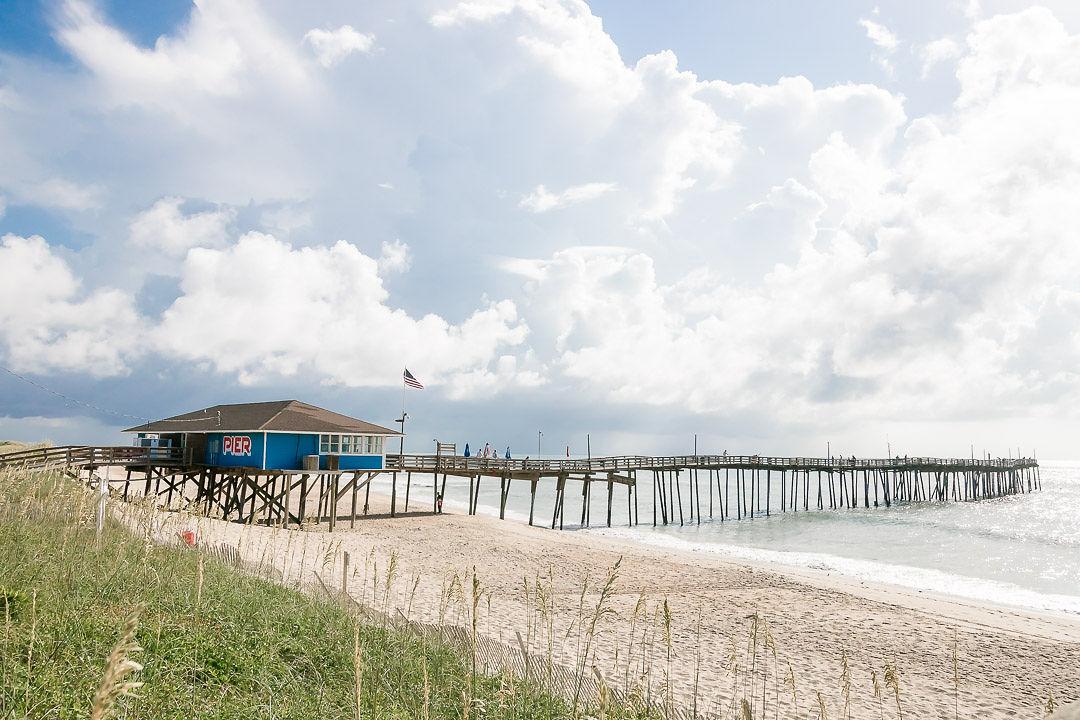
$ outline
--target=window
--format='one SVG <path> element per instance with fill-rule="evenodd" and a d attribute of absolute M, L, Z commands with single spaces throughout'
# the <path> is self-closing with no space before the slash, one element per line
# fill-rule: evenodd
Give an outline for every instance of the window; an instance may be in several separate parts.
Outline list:
<path fill-rule="evenodd" d="M 352 455 L 371 454 L 375 455 L 383 453 L 384 441 L 383 436 L 320 434 L 319 451 L 324 454 L 348 454 Z"/>

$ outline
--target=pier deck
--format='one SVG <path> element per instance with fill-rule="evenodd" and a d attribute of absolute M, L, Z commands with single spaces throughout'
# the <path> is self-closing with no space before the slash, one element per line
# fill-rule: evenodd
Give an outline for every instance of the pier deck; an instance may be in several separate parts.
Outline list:
<path fill-rule="evenodd" d="M 963 459 L 920 457 L 868 458 L 825 458 L 736 455 L 618 456 L 577 459 L 511 459 L 464 457 L 456 454 L 386 455 L 386 467 L 378 470 L 270 470 L 218 467 L 194 463 L 186 449 L 123 447 L 64 446 L 0 455 L 0 465 L 62 470 L 105 491 L 114 487 L 121 497 L 151 496 L 169 507 L 183 506 L 208 515 L 239 521 L 289 527 L 325 522 L 332 530 L 341 519 L 354 526 L 357 518 L 368 514 L 372 480 L 381 474 L 390 476 L 390 516 L 398 515 L 399 486 L 404 479 L 404 511 L 409 512 L 413 474 L 432 476 L 430 513 L 441 513 L 449 477 L 468 478 L 468 514 L 476 514 L 482 479 L 500 480 L 500 517 L 505 517 L 511 482 L 527 482 L 530 499 L 529 523 L 534 525 L 537 495 L 541 489 L 553 492 L 552 528 L 564 527 L 568 484 L 580 482 L 581 526 L 591 525 L 592 489 L 598 482 L 606 492 L 606 525 L 613 523 L 615 487 L 625 487 L 627 524 L 638 525 L 638 490 L 643 479 L 651 488 L 652 525 L 700 523 L 705 519 L 741 520 L 781 513 L 881 507 L 914 502 L 975 501 L 1041 490 L 1039 466 L 1035 459 Z M 125 477 L 116 480 L 101 470 L 121 467 Z"/>

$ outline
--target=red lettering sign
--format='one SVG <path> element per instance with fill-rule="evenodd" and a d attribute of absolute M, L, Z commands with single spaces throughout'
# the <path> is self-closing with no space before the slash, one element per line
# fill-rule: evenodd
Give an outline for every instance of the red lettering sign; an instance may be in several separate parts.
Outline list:
<path fill-rule="evenodd" d="M 248 436 L 223 436 L 222 445 L 223 454 L 237 456 L 251 456 L 251 438 Z"/>

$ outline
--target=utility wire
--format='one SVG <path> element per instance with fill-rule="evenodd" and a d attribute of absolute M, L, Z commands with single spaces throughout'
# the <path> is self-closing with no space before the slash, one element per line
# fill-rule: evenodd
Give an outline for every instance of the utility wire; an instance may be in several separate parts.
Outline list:
<path fill-rule="evenodd" d="M 62 399 L 69 403 L 114 416 L 138 420 L 142 422 L 148 422 L 147 418 L 117 411 L 106 408 L 71 397 L 28 378 L 4 366 L 0 366 L 1 369 L 10 375 L 40 390 Z"/>
<path fill-rule="evenodd" d="M 20 380 L 40 390 L 62 399 L 71 404 L 80 406 L 113 416 L 137 420 L 142 424 L 150 424 L 151 421 L 147 418 L 106 408 L 74 398 L 59 392 L 17 373 L 6 367 L 0 365 L 0 369 Z M 200 418 L 195 418 L 171 420 L 168 422 L 199 422 L 216 421 L 217 425 L 221 426 L 220 410 L 216 414 Z"/>

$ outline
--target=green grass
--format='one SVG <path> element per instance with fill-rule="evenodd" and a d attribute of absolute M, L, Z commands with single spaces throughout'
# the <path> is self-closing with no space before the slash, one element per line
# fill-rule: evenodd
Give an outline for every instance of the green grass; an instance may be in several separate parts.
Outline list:
<path fill-rule="evenodd" d="M 114 522 L 107 523 L 100 544 L 96 539 L 92 497 L 58 475 L 0 473 L 0 718 L 86 718 L 127 616 L 138 611 L 139 623 L 134 640 L 143 650 L 130 657 L 143 667 L 129 679 L 143 683 L 134 694 L 119 699 L 117 718 L 355 718 L 354 630 L 358 625 L 362 657 L 361 718 L 535 718 L 570 717 L 569 703 L 505 676 L 470 678 L 470 663 L 442 643 L 422 639 L 408 630 L 363 623 L 338 605 L 242 573 L 205 555 L 201 600 L 197 602 L 199 553 L 188 548 L 153 546 Z M 646 717 L 642 710 L 607 708 L 607 718 Z"/>

